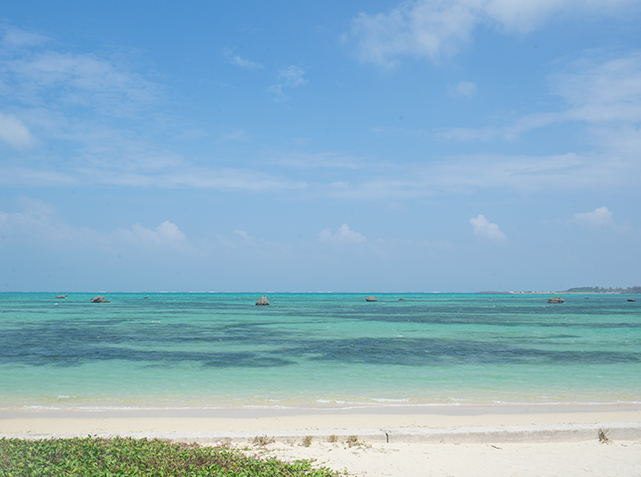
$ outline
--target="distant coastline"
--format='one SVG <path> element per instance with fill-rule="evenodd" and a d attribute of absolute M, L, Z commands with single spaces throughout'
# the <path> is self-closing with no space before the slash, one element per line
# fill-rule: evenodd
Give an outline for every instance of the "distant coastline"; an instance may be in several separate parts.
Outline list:
<path fill-rule="evenodd" d="M 479 294 L 562 294 L 560 293 L 567 294 L 641 294 L 641 286 L 636 286 L 624 288 L 605 288 L 596 286 L 594 287 L 580 287 L 570 288 L 566 290 L 558 291 L 484 291 L 476 292 Z"/>

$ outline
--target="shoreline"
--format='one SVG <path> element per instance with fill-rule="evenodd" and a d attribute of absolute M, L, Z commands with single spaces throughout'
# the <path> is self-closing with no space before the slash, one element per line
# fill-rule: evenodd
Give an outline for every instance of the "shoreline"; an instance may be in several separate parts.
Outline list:
<path fill-rule="evenodd" d="M 325 438 L 334 435 L 359 435 L 375 442 L 390 441 L 391 436 L 398 442 L 485 442 L 489 440 L 504 442 L 549 440 L 569 441 L 595 438 L 599 428 L 608 429 L 620 438 L 641 439 L 641 404 L 628 404 L 602 405 L 557 405 L 429 406 L 415 407 L 383 406 L 376 408 L 338 409 L 288 409 L 266 408 L 222 409 L 33 410 L 0 410 L 0 437 L 37 437 L 110 436 L 157 437 L 208 443 L 229 439 L 236 441 L 264 435 L 284 440 L 302 437 L 307 435 Z"/>
<path fill-rule="evenodd" d="M 524 402 L 516 401 L 426 402 L 411 402 L 390 399 L 383 402 L 329 401 L 317 402 L 259 402 L 229 403 L 213 405 L 201 405 L 190 403 L 183 405 L 137 404 L 136 401 L 126 404 L 111 405 L 107 404 L 87 404 L 51 405 L 40 404 L 0 406 L 0 414 L 22 413 L 29 415 L 36 413 L 153 413 L 195 415 L 220 414 L 246 414 L 265 415 L 312 414 L 333 412 L 338 413 L 369 413 L 374 412 L 407 414 L 411 413 L 460 414 L 465 415 L 489 412 L 493 414 L 522 413 L 569 412 L 586 411 L 584 412 L 620 410 L 624 411 L 641 409 L 641 400 L 593 401 L 536 401 Z"/>

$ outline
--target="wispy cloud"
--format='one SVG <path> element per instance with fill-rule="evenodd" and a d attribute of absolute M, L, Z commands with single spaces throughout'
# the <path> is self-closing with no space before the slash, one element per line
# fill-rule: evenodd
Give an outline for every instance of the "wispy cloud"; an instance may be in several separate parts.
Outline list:
<path fill-rule="evenodd" d="M 563 113 L 550 112 L 552 113 L 540 113 L 527 115 L 519 119 L 513 124 L 509 126 L 490 127 L 478 128 L 452 128 L 437 130 L 436 135 L 443 138 L 459 141 L 469 141 L 474 140 L 489 141 L 497 139 L 508 141 L 514 141 L 518 139 L 520 135 L 529 131 L 549 125 L 563 120 Z"/>
<path fill-rule="evenodd" d="M 52 40 L 45 36 L 37 34 L 13 27 L 5 26 L 0 28 L 0 47 L 5 49 L 10 48 L 17 48 L 41 45 L 51 42 Z"/>
<path fill-rule="evenodd" d="M 561 0 L 557 1 L 539 0 L 512 2 L 501 0 L 416 0 L 401 2 L 398 6 L 385 13 L 368 14 L 363 12 L 353 19 L 350 32 L 343 36 L 343 41 L 352 45 L 361 61 L 374 63 L 386 67 L 393 67 L 402 56 L 425 57 L 435 61 L 455 54 L 470 41 L 475 29 L 480 25 L 489 25 L 503 31 L 523 34 L 535 30 L 556 14 L 562 13 L 568 15 L 620 13 L 636 1 L 632 0 L 626 1 L 593 0 L 589 2 L 574 0 Z"/>
<path fill-rule="evenodd" d="M 476 95 L 477 90 L 477 86 L 475 82 L 463 81 L 465 82 L 460 82 L 454 85 L 447 85 L 447 92 L 452 96 L 457 97 L 470 98 Z"/>
<path fill-rule="evenodd" d="M 307 187 L 303 181 L 290 179 L 280 174 L 243 167 L 220 167 L 213 161 L 195 161 L 175 151 L 171 144 L 171 137 L 185 139 L 185 128 L 174 118 L 168 118 L 155 108 L 164 98 L 165 86 L 151 81 L 122 61 L 103 55 L 65 51 L 64 46 L 20 30 L 1 33 L 0 83 L 6 90 L 3 98 L 11 112 L 0 111 L 0 143 L 18 149 L 32 146 L 29 156 L 14 155 L 0 162 L 0 183 L 5 185 L 56 186 L 88 186 L 101 184 L 134 187 L 176 187 L 250 191 L 287 190 Z M 249 136 L 243 131 L 237 130 L 219 137 L 225 141 L 243 141 Z M 293 70 L 289 81 L 293 84 L 299 83 Z M 7 44 L 20 44 L 21 48 L 8 49 Z"/>
<path fill-rule="evenodd" d="M 303 76 L 305 72 L 301 67 L 293 65 L 286 67 L 281 69 L 279 73 L 279 78 L 285 81 L 286 85 L 293 88 L 304 85 L 308 82 Z"/>
<path fill-rule="evenodd" d="M 4 183 L 17 178 L 17 185 L 32 180 L 34 184 L 47 182 L 59 185 L 81 182 L 82 176 L 92 169 L 118 169 L 121 173 L 132 169 L 159 168 L 166 164 L 169 156 L 163 149 L 163 135 L 168 129 L 158 127 L 166 118 L 154 108 L 162 100 L 165 88 L 133 70 L 127 60 L 127 54 L 120 52 L 111 56 L 67 51 L 65 46 L 33 33 L 12 29 L 1 32 L 0 51 L 0 93 L 4 102 L 4 111 L 0 112 L 0 141 L 17 148 L 33 147 L 29 155 L 10 157 L 1 164 L 5 176 L 0 179 Z"/>
<path fill-rule="evenodd" d="M 482 213 L 475 218 L 472 218 L 468 221 L 472 224 L 474 235 L 488 239 L 494 241 L 504 241 L 507 239 L 504 233 L 500 230 L 498 225 L 494 223 L 490 223 Z"/>
<path fill-rule="evenodd" d="M 103 114 L 118 116 L 132 113 L 144 105 L 156 100 L 161 92 L 160 86 L 145 79 L 140 75 L 129 71 L 115 59 L 102 57 L 91 54 L 81 54 L 57 51 L 43 50 L 15 55 L 3 61 L 3 67 L 0 71 L 0 80 L 11 87 L 15 99 L 31 106 L 51 105 L 56 104 L 62 107 L 82 107 L 91 110 L 98 110 Z"/>
<path fill-rule="evenodd" d="M 393 157 L 356 155 L 351 152 L 307 150 L 305 145 L 282 151 L 251 150 L 255 158 L 251 166 L 223 167 L 232 157 L 200 157 L 196 160 L 176 149 L 170 137 L 181 137 L 187 128 L 176 119 L 157 114 L 156 104 L 165 100 L 165 86 L 111 57 L 98 54 L 67 52 L 66 47 L 26 37 L 19 50 L 4 51 L 0 61 L 0 80 L 8 89 L 1 93 L 7 104 L 0 113 L 0 144 L 16 149 L 0 161 L 0 185 L 75 186 L 111 185 L 131 187 L 192 188 L 260 193 L 278 191 L 343 199 L 374 200 L 401 200 L 435 195 L 468 193 L 491 188 L 518 190 L 590 190 L 636 186 L 641 176 L 638 151 L 641 146 L 641 129 L 638 123 L 641 113 L 641 52 L 632 52 L 615 59 L 602 59 L 597 53 L 586 54 L 550 78 L 550 89 L 566 102 L 559 111 L 526 115 L 507 127 L 441 130 L 442 135 L 456 139 L 518 139 L 525 131 L 562 121 L 582 121 L 590 127 L 590 140 L 599 147 L 591 152 L 554 154 L 543 156 L 480 154 L 434 157 L 427 153 L 413 163 Z M 305 71 L 298 66 L 289 66 L 278 72 L 280 83 L 269 88 L 277 101 L 286 102 L 288 93 L 305 86 Z M 228 134 L 205 132 L 220 141 L 242 141 L 248 137 L 242 130 L 231 129 Z M 110 113 L 109 107 L 132 111 L 131 116 L 118 112 Z M 460 84 L 455 87 L 468 92 L 474 88 Z M 317 171 L 313 176 L 305 176 L 305 169 Z"/>
<path fill-rule="evenodd" d="M 347 154 L 342 154 L 338 152 L 322 152 L 312 153 L 301 151 L 286 151 L 275 155 L 273 162 L 281 166 L 304 169 L 317 168 L 355 170 L 373 166 L 365 158 Z"/>
<path fill-rule="evenodd" d="M 635 51 L 623 56 L 613 58 L 598 51 L 589 51 L 571 63 L 560 72 L 550 77 L 552 91 L 566 101 L 568 107 L 563 114 L 563 119 L 598 123 L 614 121 L 636 122 L 641 120 L 641 51 Z"/>
<path fill-rule="evenodd" d="M 542 156 L 524 156 L 478 154 L 455 156 L 423 163 L 405 164 L 401 166 L 383 163 L 371 163 L 356 176 L 352 176 L 349 180 L 335 181 L 340 187 L 327 184 L 323 190 L 327 196 L 344 199 L 379 200 L 394 200 L 465 194 L 486 190 L 525 191 L 560 191 L 601 190 L 636 187 L 641 170 L 641 165 L 630 167 L 629 163 L 595 154 L 569 154 Z"/>
<path fill-rule="evenodd" d="M 229 63 L 243 68 L 250 69 L 262 69 L 263 65 L 260 63 L 252 61 L 248 59 L 244 58 L 239 55 L 235 53 L 235 48 L 226 47 L 223 51 L 224 56 L 226 57 Z"/>
<path fill-rule="evenodd" d="M 27 127 L 19 119 L 12 115 L 5 115 L 0 112 L 0 140 L 15 148 L 22 148 L 31 146 L 35 143 L 35 139 Z"/>
<path fill-rule="evenodd" d="M 284 93 L 282 84 L 274 84 L 267 88 L 267 91 L 273 95 L 274 96 L 274 100 L 275 102 L 284 103 L 288 100 L 288 96 Z"/>
<path fill-rule="evenodd" d="M 560 97 L 565 103 L 565 108 L 557 111 L 524 115 L 509 126 L 486 127 L 478 129 L 464 128 L 452 128 L 437 131 L 437 135 L 444 138 L 462 141 L 476 140 L 489 141 L 496 139 L 511 141 L 518 139 L 521 134 L 557 123 L 576 122 L 599 126 L 618 124 L 635 124 L 641 121 L 641 51 L 636 51 L 617 58 L 603 58 L 602 52 L 589 51 L 571 63 L 561 71 L 549 77 L 550 88 L 552 93 Z"/>
<path fill-rule="evenodd" d="M 468 41 L 477 18 L 475 14 L 468 9 L 453 2 L 437 2 L 419 1 L 417 2 L 404 2 L 388 13 L 380 13 L 372 15 L 361 13 L 352 21 L 350 34 L 344 36 L 342 40 L 355 44 L 356 53 L 361 61 L 374 63 L 386 67 L 392 67 L 398 63 L 399 56 L 407 55 L 416 56 L 425 56 L 435 61 L 444 55 L 451 55 L 457 52 L 461 45 Z"/>
<path fill-rule="evenodd" d="M 305 85 L 307 81 L 303 76 L 305 72 L 300 66 L 291 65 L 281 69 L 278 75 L 278 79 L 283 81 L 269 87 L 267 91 L 274 95 L 274 101 L 284 103 L 288 100 L 288 96 L 284 92 L 284 87 L 293 88 Z"/>

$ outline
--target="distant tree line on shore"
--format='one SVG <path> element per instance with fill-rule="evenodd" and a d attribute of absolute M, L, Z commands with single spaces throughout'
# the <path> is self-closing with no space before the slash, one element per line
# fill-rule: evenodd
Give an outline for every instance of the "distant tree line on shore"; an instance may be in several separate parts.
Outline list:
<path fill-rule="evenodd" d="M 595 286 L 597 287 L 581 287 L 571 288 L 565 291 L 571 293 L 608 293 L 631 294 L 641 294 L 641 286 L 636 286 L 625 288 L 606 288 Z"/>

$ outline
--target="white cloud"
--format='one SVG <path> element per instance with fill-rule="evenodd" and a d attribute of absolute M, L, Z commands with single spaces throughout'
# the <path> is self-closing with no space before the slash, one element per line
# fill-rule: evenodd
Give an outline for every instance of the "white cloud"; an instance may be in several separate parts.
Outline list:
<path fill-rule="evenodd" d="M 421 1 L 412 3 L 406 1 L 387 14 L 380 13 L 375 15 L 361 13 L 352 22 L 351 33 L 343 39 L 355 41 L 358 55 L 362 61 L 375 63 L 387 67 L 394 66 L 399 55 L 425 56 L 435 60 L 444 55 L 454 54 L 462 44 L 468 41 L 473 27 L 476 21 L 475 15 L 466 8 L 454 3 Z"/>
<path fill-rule="evenodd" d="M 563 118 L 563 113 L 537 113 L 524 116 L 519 119 L 511 126 L 497 127 L 487 127 L 478 129 L 468 128 L 450 128 L 437 131 L 437 136 L 447 139 L 451 139 L 459 141 L 468 141 L 473 140 L 490 141 L 498 138 L 507 141 L 515 141 L 523 133 L 561 121 Z"/>
<path fill-rule="evenodd" d="M 304 85 L 308 82 L 303 76 L 306 72 L 298 66 L 292 65 L 281 69 L 278 78 L 284 80 L 288 87 L 296 87 Z"/>
<path fill-rule="evenodd" d="M 224 48 L 223 52 L 225 56 L 231 64 L 244 68 L 249 69 L 259 69 L 264 68 L 262 64 L 243 58 L 239 55 L 235 53 L 235 48 Z"/>
<path fill-rule="evenodd" d="M 369 165 L 365 158 L 334 152 L 326 152 L 310 153 L 299 151 L 282 152 L 277 157 L 272 161 L 282 166 L 304 169 L 315 168 L 349 169 L 354 170 L 365 168 Z"/>
<path fill-rule="evenodd" d="M 16 47 L 35 46 L 50 42 L 51 40 L 47 37 L 29 32 L 13 27 L 7 27 L 3 29 L 0 28 L 3 32 L 0 42 L 3 47 Z"/>
<path fill-rule="evenodd" d="M 145 246 L 152 246 L 165 245 L 172 246 L 184 244 L 188 238 L 183 234 L 175 224 L 168 221 L 163 221 L 159 226 L 154 229 L 148 229 L 143 227 L 139 224 L 135 224 L 129 229 L 118 229 L 116 235 L 123 238 L 125 240 Z"/>
<path fill-rule="evenodd" d="M 641 118 L 641 51 L 636 51 L 618 58 L 603 59 L 599 52 L 589 52 L 571 63 L 560 72 L 549 77 L 550 87 L 553 93 L 562 98 L 567 105 L 559 111 L 525 115 L 509 126 L 474 129 L 462 128 L 453 128 L 437 131 L 438 136 L 459 141 L 479 140 L 486 141 L 497 139 L 512 141 L 518 139 L 521 134 L 557 123 L 570 122 L 581 122 L 600 128 L 591 130 L 591 134 L 603 139 L 602 143 L 610 148 L 621 149 L 618 145 L 620 133 L 615 130 L 606 131 L 602 128 L 617 128 L 622 131 L 630 138 L 630 130 L 635 128 Z"/>
<path fill-rule="evenodd" d="M 71 226 L 64 221 L 52 205 L 39 200 L 22 197 L 18 202 L 21 212 L 7 213 L 0 211 L 0 231 L 9 241 L 13 239 L 22 242 L 39 242 L 46 248 L 56 248 L 63 247 L 90 249 L 103 251 L 110 251 L 124 247 L 132 247 L 145 250 L 158 251 L 165 249 L 193 250 L 187 238 L 177 225 L 169 221 L 164 221 L 154 229 L 149 229 L 137 224 L 125 229 L 120 228 L 106 232 L 100 231 L 90 228 L 80 228 Z"/>
<path fill-rule="evenodd" d="M 550 78 L 553 92 L 560 96 L 568 103 L 569 107 L 564 113 L 563 119 L 574 120 L 596 123 L 610 121 L 641 121 L 641 51 L 636 51 L 622 57 L 611 59 L 602 59 L 599 53 L 590 52 L 572 63 L 561 72 Z"/>
<path fill-rule="evenodd" d="M 356 177 L 350 177 L 349 186 L 342 180 L 340 184 L 344 187 L 333 187 L 330 181 L 321 191 L 330 197 L 344 199 L 384 200 L 397 200 L 453 194 L 466 194 L 487 189 L 521 191 L 587 191 L 628 188 L 636 188 L 641 174 L 641 164 L 632 167 L 630 163 L 598 154 L 570 154 L 543 156 L 480 154 L 454 156 L 425 163 L 406 164 L 401 167 L 393 164 L 381 163 L 372 163 Z M 318 186 L 310 185 L 314 190 L 318 190 Z M 633 148 L 632 140 L 628 147 Z"/>
<path fill-rule="evenodd" d="M 54 207 L 47 203 L 40 200 L 25 197 L 21 197 L 17 200 L 20 211 L 10 213 L 0 212 L 0 231 L 9 242 L 12 238 L 20 242 L 38 241 L 49 247 L 55 247 L 58 243 L 76 244 L 80 242 L 95 242 L 98 238 L 98 232 L 85 228 L 72 228 L 62 220 Z"/>
<path fill-rule="evenodd" d="M 600 207 L 591 212 L 579 213 L 573 214 L 574 222 L 581 225 L 588 226 L 594 226 L 596 227 L 613 225 L 614 223 L 612 217 L 613 213 L 606 208 L 608 207 Z"/>
<path fill-rule="evenodd" d="M 0 70 L 0 82 L 11 88 L 13 98 L 31 107 L 40 106 L 63 108 L 81 106 L 89 110 L 99 110 L 101 114 L 120 116 L 131 113 L 141 107 L 157 100 L 163 90 L 160 86 L 147 80 L 140 75 L 129 70 L 127 62 L 116 56 L 109 57 L 92 54 L 80 54 L 50 49 L 40 49 L 40 42 L 24 40 L 23 44 L 31 48 L 15 50 L 5 48 L 0 51 L 4 56 Z M 7 40 L 7 33 L 4 34 L 3 45 Z"/>
<path fill-rule="evenodd" d="M 111 185 L 133 187 L 185 188 L 208 189 L 226 191 L 238 191 L 261 192 L 279 190 L 300 190 L 308 188 L 309 184 L 300 180 L 281 177 L 268 172 L 243 168 L 202 167 L 182 161 L 172 162 L 168 160 L 163 164 L 156 163 L 153 156 L 148 156 L 124 167 L 120 164 L 91 164 L 70 168 L 63 172 L 0 164 L 0 184 L 10 185 L 47 186 L 74 186 Z M 159 162 L 163 158 L 157 158 Z"/>
<path fill-rule="evenodd" d="M 461 177 L 454 179 L 454 183 L 476 183 L 478 187 L 499 186 L 499 182 L 507 186 L 507 181 L 513 180 L 515 185 L 532 189 L 557 188 L 585 189 L 590 190 L 617 187 L 634 187 L 641 178 L 641 163 L 637 160 L 641 141 L 641 51 L 634 51 L 612 59 L 610 51 L 587 51 L 560 72 L 549 77 L 551 91 L 565 101 L 565 106 L 557 111 L 525 115 L 508 126 L 476 129 L 456 128 L 438 131 L 439 136 L 460 141 L 473 140 L 488 141 L 498 139 L 509 141 L 517 140 L 523 133 L 555 124 L 567 122 L 583 123 L 586 129 L 585 138 L 596 148 L 587 153 L 540 157 L 497 157 L 481 159 L 490 174 L 480 170 L 469 161 L 453 161 L 461 170 Z M 479 175 L 473 178 L 473 170 Z M 449 164 L 443 171 L 452 168 Z"/>
<path fill-rule="evenodd" d="M 476 83 L 464 81 L 465 82 L 460 82 L 455 85 L 448 85 L 447 88 L 448 93 L 453 96 L 458 96 L 466 98 L 471 98 L 476 94 L 477 88 Z"/>
<path fill-rule="evenodd" d="M 284 103 L 287 101 L 288 97 L 283 91 L 283 85 L 281 84 L 275 84 L 270 86 L 267 90 L 270 93 L 274 95 L 274 100 L 275 102 Z"/>
<path fill-rule="evenodd" d="M 30 146 L 34 144 L 35 139 L 29 130 L 16 116 L 0 114 L 0 139 L 15 148 L 21 148 Z"/>
<path fill-rule="evenodd" d="M 233 233 L 241 237 L 246 240 L 251 240 L 253 237 L 250 236 L 246 231 L 240 230 L 234 230 Z"/>
<path fill-rule="evenodd" d="M 61 170 L 45 170 L 0 163 L 0 185 L 77 186 L 114 185 L 132 187 L 189 188 L 260 193 L 278 191 L 300 195 L 365 200 L 401 200 L 446 194 L 464 194 L 489 189 L 531 191 L 600 191 L 616 189 L 636 188 L 641 178 L 641 163 L 635 162 L 641 142 L 641 131 L 634 130 L 618 143 L 620 156 L 596 153 L 540 156 L 485 154 L 453 156 L 421 163 L 374 162 L 365 158 L 345 156 L 345 165 L 337 153 L 301 154 L 271 154 L 262 159 L 267 166 L 263 168 L 223 168 L 211 166 L 198 166 L 185 161 L 167 162 L 155 170 L 153 160 L 148 166 L 134 162 L 125 171 L 117 165 L 95 163 Z M 317 170 L 314 181 L 307 181 L 299 174 L 300 168 Z"/>
<path fill-rule="evenodd" d="M 506 240 L 506 236 L 499 228 L 497 224 L 491 223 L 485 218 L 483 214 L 480 214 L 477 218 L 472 218 L 468 221 L 472 224 L 474 234 L 481 237 L 496 241 L 502 241 Z"/>
<path fill-rule="evenodd" d="M 0 98 L 11 101 L 11 115 L 5 110 L 0 115 L 0 142 L 19 147 L 34 145 L 44 146 L 18 160 L 9 158 L 0 162 L 0 182 L 6 184 L 15 179 L 17 185 L 33 181 L 33 185 L 64 185 L 82 183 L 82 177 L 94 173 L 102 174 L 104 179 L 133 172 L 147 173 L 168 167 L 168 160 L 176 164 L 176 154 L 163 151 L 171 132 L 167 124 L 176 124 L 153 108 L 161 97 L 164 87 L 145 78 L 132 68 L 127 58 L 133 55 L 121 52 L 112 55 L 68 52 L 65 46 L 28 32 L 0 30 Z"/>
<path fill-rule="evenodd" d="M 284 91 L 284 87 L 295 88 L 306 84 L 307 80 L 303 76 L 305 72 L 302 68 L 293 65 L 283 68 L 279 71 L 278 78 L 284 82 L 272 85 L 267 90 L 268 92 L 274 95 L 274 101 L 284 104 L 289 99 L 287 95 Z"/>
<path fill-rule="evenodd" d="M 363 243 L 367 241 L 365 237 L 357 232 L 351 230 L 347 224 L 343 224 L 334 235 L 332 234 L 331 229 L 323 229 L 319 234 L 319 240 L 324 243 L 351 244 Z"/>
<path fill-rule="evenodd" d="M 360 60 L 389 67 L 395 64 L 400 56 L 426 57 L 434 60 L 453 55 L 470 40 L 475 27 L 480 24 L 487 24 L 511 32 L 526 33 L 534 30 L 551 17 L 558 14 L 579 15 L 587 13 L 604 14 L 623 11 L 624 7 L 638 2 L 634 0 L 521 0 L 417 0 L 401 2 L 398 6 L 387 13 L 370 14 L 360 13 L 352 22 L 350 34 L 344 35 L 344 40 L 354 44 Z"/>

